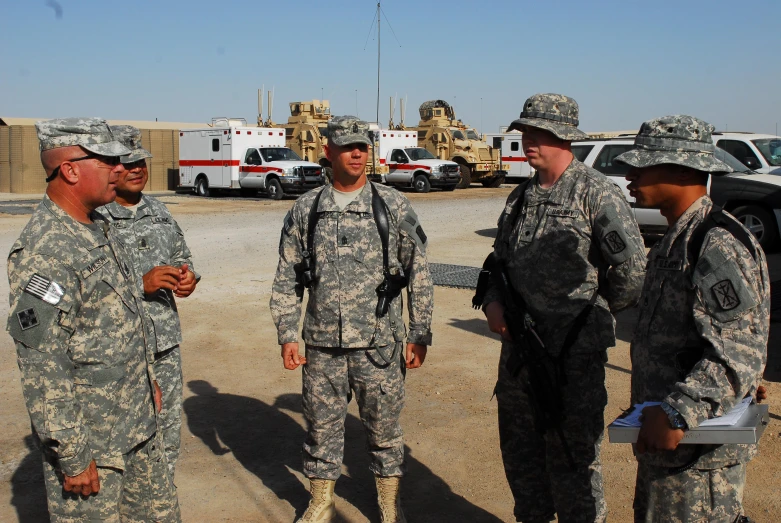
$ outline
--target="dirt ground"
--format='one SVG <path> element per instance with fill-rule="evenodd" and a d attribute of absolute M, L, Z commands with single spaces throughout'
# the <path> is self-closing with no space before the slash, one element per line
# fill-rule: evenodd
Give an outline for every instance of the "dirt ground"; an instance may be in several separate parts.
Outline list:
<path fill-rule="evenodd" d="M 205 199 L 168 194 L 162 197 L 184 230 L 202 280 L 192 297 L 179 301 L 184 333 L 185 421 L 182 432 L 182 452 L 176 477 L 183 517 L 186 522 L 290 522 L 304 511 L 308 498 L 306 482 L 300 471 L 304 425 L 300 408 L 301 372 L 283 370 L 268 304 L 277 258 L 276 250 L 282 218 L 294 202 L 224 198 Z M 410 522 L 512 522 L 512 499 L 504 477 L 498 445 L 495 401 L 491 401 L 500 344 L 487 329 L 481 313 L 469 307 L 473 291 L 436 287 L 433 344 L 423 367 L 407 374 L 407 402 L 403 413 L 408 469 L 401 496 Z M 22 396 L 13 343 L 6 334 L 0 337 L 0 446 L 0 521 L 47 521 L 39 453 L 29 448 L 30 426 Z M 476 187 L 451 193 L 409 194 L 429 237 L 430 262 L 479 266 L 491 246 L 496 220 L 510 188 L 486 189 Z M 750 464 L 745 499 L 746 512 L 758 522 L 781 522 L 781 384 L 768 382 L 772 418 L 760 444 L 760 455 Z M 346 424 L 346 447 L 343 474 L 335 489 L 341 522 L 378 521 L 373 480 L 368 468 L 362 428 L 353 401 Z M 604 442 L 603 464 L 610 521 L 630 521 L 636 465 L 629 446 Z M 607 375 L 609 402 L 605 416 L 608 422 L 629 406 L 630 346 L 635 311 L 619 316 L 617 346 L 611 349 Z M 0 214 L 0 251 L 6 254 L 30 215 Z M 774 324 L 770 350 L 779 352 L 778 324 Z M 8 295 L 7 279 L 0 277 L 0 295 Z M 0 318 L 8 317 L 7 301 L 1 300 Z"/>

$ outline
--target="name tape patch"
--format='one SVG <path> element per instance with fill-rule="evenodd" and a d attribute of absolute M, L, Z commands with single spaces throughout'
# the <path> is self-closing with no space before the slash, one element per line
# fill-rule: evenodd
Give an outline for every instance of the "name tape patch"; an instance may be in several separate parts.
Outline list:
<path fill-rule="evenodd" d="M 101 256 L 89 265 L 82 270 L 82 274 L 84 278 L 89 276 L 101 268 L 109 262 L 109 258 L 105 255 L 101 255 Z"/>
<path fill-rule="evenodd" d="M 552 208 L 547 211 L 548 216 L 568 218 L 577 218 L 580 214 L 577 209 L 564 209 Z"/>
<path fill-rule="evenodd" d="M 167 217 L 160 217 L 156 216 L 152 218 L 153 223 L 164 223 L 168 224 L 171 223 L 171 218 Z"/>
<path fill-rule="evenodd" d="M 54 305 L 58 304 L 64 294 L 64 291 L 60 285 L 53 281 L 46 279 L 38 274 L 34 274 L 26 286 L 24 291 L 33 296 L 40 299 L 45 302 Z"/>
<path fill-rule="evenodd" d="M 683 261 L 679 259 L 673 259 L 663 258 L 659 257 L 661 258 L 656 258 L 654 264 L 655 268 L 661 270 L 678 271 L 682 270 L 683 266 Z"/>

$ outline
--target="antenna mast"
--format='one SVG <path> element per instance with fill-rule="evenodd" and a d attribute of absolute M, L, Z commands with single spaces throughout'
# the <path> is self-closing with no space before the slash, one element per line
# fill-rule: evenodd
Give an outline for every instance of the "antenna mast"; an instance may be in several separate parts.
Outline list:
<path fill-rule="evenodd" d="M 377 91 L 376 114 L 376 121 L 379 122 L 379 115 L 380 93 L 380 39 L 381 5 L 378 0 L 377 7 L 377 29 L 378 51 L 378 58 L 377 81 Z"/>

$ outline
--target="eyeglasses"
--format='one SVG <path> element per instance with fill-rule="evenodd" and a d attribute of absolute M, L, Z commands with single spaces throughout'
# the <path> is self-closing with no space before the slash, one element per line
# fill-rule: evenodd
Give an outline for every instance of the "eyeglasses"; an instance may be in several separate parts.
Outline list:
<path fill-rule="evenodd" d="M 62 163 L 69 162 L 75 162 L 92 159 L 95 159 L 113 168 L 120 164 L 120 156 L 106 156 L 92 153 L 84 156 L 63 161 Z M 52 172 L 50 176 L 46 178 L 46 182 L 50 182 L 57 177 L 60 171 L 60 166 L 57 166 Z"/>

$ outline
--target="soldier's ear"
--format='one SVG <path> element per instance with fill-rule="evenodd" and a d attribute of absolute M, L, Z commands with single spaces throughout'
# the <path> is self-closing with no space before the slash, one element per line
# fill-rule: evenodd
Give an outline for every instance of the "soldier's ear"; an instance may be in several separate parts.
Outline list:
<path fill-rule="evenodd" d="M 60 174 L 68 183 L 72 184 L 76 184 L 79 180 L 80 172 L 78 164 L 75 162 L 64 161 L 66 162 L 61 163 L 59 170 Z"/>

